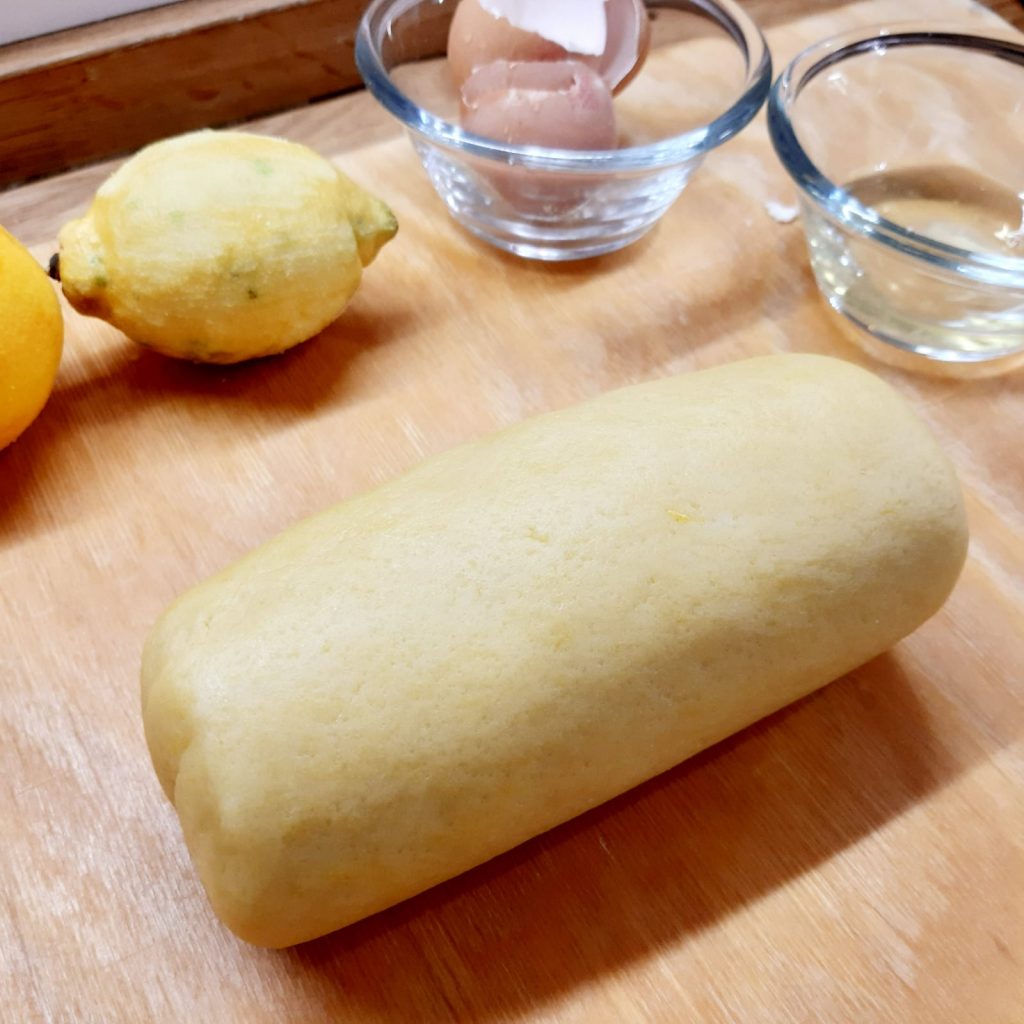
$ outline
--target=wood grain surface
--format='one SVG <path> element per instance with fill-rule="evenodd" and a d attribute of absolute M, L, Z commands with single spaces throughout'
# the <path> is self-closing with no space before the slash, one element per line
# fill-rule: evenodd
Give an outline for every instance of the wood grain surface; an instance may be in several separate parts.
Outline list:
<path fill-rule="evenodd" d="M 279 359 L 229 370 L 188 367 L 139 351 L 108 326 L 67 313 L 67 349 L 54 395 L 39 421 L 0 460 L 0 1019 L 6 1024 L 500 1022 L 615 1024 L 631 1021 L 814 1024 L 1020 1024 L 1024 1019 L 1024 612 L 1024 372 L 982 382 L 945 380 L 878 367 L 839 335 L 814 291 L 799 223 L 778 224 L 765 202 L 791 203 L 794 193 L 770 150 L 763 118 L 713 156 L 656 230 L 627 251 L 576 266 L 520 263 L 477 242 L 449 221 L 406 140 L 366 95 L 352 95 L 265 121 L 260 127 L 315 145 L 393 203 L 402 231 L 370 270 L 350 311 L 318 339 Z M 972 555 L 944 611 L 892 652 L 658 779 L 455 880 L 342 932 L 285 952 L 258 951 L 235 940 L 211 914 L 149 763 L 139 717 L 138 664 L 142 640 L 156 615 L 180 591 L 305 514 L 389 478 L 430 454 L 527 416 L 625 383 L 773 351 L 820 351 L 874 367 L 915 404 L 955 460 L 968 496 Z M 962 0 L 872 0 L 842 5 L 822 1 L 768 31 L 777 64 L 814 39 L 852 25 L 924 15 L 976 23 L 992 17 Z M 110 166 L 83 170 L 0 195 L 0 222 L 48 257 L 59 224 L 82 209 Z"/>

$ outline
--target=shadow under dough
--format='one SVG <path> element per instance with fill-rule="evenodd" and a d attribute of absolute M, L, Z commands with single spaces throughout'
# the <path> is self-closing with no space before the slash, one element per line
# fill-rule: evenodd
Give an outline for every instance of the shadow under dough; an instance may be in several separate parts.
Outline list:
<path fill-rule="evenodd" d="M 292 983 L 329 1016 L 384 1022 L 496 1021 L 510 1018 L 696 933 L 827 859 L 896 816 L 962 769 L 931 732 L 926 713 L 896 655 L 888 654 L 646 784 L 455 879 L 340 932 L 271 956 L 281 957 Z"/>

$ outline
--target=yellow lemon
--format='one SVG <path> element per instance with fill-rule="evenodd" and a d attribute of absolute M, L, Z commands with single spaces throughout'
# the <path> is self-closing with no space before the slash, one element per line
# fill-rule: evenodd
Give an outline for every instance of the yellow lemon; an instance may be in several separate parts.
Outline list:
<path fill-rule="evenodd" d="M 40 412 L 50 394 L 60 361 L 63 343 L 63 325 L 59 302 L 47 275 L 25 248 L 0 226 L 0 449 L 9 445 L 27 428 Z"/>
<path fill-rule="evenodd" d="M 227 363 L 278 353 L 315 335 L 340 315 L 360 283 L 362 272 L 398 228 L 389 207 L 357 186 L 328 161 L 306 147 L 275 138 L 230 131 L 200 131 L 157 143 L 142 150 L 103 183 L 85 217 L 65 225 L 60 234 L 59 266 L 64 294 L 78 311 L 106 319 L 136 341 L 168 355 L 203 362 Z"/>

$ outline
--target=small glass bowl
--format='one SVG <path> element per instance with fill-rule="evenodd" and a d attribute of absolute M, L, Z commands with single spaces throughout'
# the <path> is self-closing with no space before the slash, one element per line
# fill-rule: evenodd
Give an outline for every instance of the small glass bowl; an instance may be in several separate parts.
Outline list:
<path fill-rule="evenodd" d="M 621 148 L 610 150 L 571 150 L 506 144 L 464 131 L 458 126 L 458 98 L 444 59 L 448 28 L 458 0 L 374 0 L 364 14 L 356 39 L 356 63 L 369 90 L 382 105 L 404 125 L 432 183 L 455 219 L 478 237 L 519 256 L 544 260 L 580 259 L 616 250 L 640 238 L 674 202 L 705 155 L 746 126 L 762 106 L 771 84 L 771 58 L 759 29 L 732 0 L 653 0 L 648 6 L 652 20 L 651 50 L 642 71 L 615 99 Z M 693 59 L 672 60 L 682 46 Z"/>
<path fill-rule="evenodd" d="M 973 35 L 957 29 L 891 26 L 853 32 L 818 43 L 802 52 L 779 76 L 768 103 L 769 130 L 776 152 L 798 188 L 811 265 L 821 292 L 851 337 L 880 359 L 912 368 L 945 363 L 945 371 L 1000 372 L 1024 361 L 1024 47 L 1020 37 L 996 30 Z"/>

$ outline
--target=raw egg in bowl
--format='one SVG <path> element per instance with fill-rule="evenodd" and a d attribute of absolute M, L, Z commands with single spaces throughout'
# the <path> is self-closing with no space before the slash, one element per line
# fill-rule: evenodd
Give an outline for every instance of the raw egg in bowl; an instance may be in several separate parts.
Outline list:
<path fill-rule="evenodd" d="M 706 154 L 744 128 L 764 104 L 771 82 L 771 57 L 758 27 L 732 0 L 411 0 L 374 0 L 364 14 L 356 40 L 356 61 L 369 91 L 404 125 L 436 191 L 459 223 L 491 244 L 529 259 L 560 260 L 585 258 L 621 248 L 644 235 L 674 202 Z"/>

